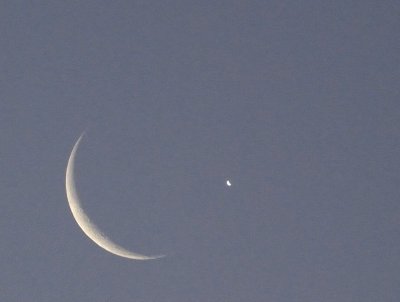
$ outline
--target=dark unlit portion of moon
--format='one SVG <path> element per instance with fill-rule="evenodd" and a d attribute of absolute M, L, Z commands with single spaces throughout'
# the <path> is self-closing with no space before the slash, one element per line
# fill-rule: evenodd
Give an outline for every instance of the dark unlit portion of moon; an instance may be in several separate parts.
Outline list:
<path fill-rule="evenodd" d="M 76 143 L 69 158 L 66 173 L 66 192 L 69 205 L 73 215 L 77 223 L 85 234 L 99 246 L 110 253 L 126 258 L 138 260 L 150 260 L 164 257 L 164 255 L 156 256 L 149 256 L 135 253 L 124 248 L 115 243 L 102 232 L 90 219 L 84 211 L 76 189 L 74 178 L 74 174 L 75 158 L 78 147 L 82 139 L 84 134 L 82 134 Z"/>

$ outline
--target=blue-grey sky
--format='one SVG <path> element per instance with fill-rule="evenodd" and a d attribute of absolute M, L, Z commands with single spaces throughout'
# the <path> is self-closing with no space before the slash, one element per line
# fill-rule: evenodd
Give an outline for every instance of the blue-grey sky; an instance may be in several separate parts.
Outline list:
<path fill-rule="evenodd" d="M 397 1 L 278 1 L 8 1 L 0 3 L 0 179 L 2 196 L 0 215 L 0 301 L 172 301 L 288 302 L 335 301 L 396 302 L 400 300 L 400 176 L 399 19 L 400 5 Z M 101 249 L 85 236 L 73 219 L 65 195 L 65 170 L 68 157 L 76 140 L 86 128 L 87 133 L 77 154 L 76 181 L 86 212 L 101 229 L 122 246 L 139 253 L 169 255 L 161 260 L 140 262 L 117 257 Z M 228 178 L 233 186 L 225 186 Z"/>

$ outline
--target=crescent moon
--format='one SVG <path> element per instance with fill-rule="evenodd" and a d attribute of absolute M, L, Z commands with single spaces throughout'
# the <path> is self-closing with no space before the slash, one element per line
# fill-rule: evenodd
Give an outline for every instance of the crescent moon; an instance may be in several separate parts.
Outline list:
<path fill-rule="evenodd" d="M 74 178 L 74 174 L 75 158 L 78 147 L 84 135 L 84 132 L 76 142 L 69 158 L 66 171 L 66 192 L 69 205 L 73 216 L 77 223 L 85 234 L 99 246 L 109 252 L 118 256 L 138 260 L 150 260 L 164 257 L 164 255 L 154 256 L 148 256 L 132 252 L 122 247 L 115 243 L 104 234 L 90 219 L 84 211 L 76 189 Z"/>

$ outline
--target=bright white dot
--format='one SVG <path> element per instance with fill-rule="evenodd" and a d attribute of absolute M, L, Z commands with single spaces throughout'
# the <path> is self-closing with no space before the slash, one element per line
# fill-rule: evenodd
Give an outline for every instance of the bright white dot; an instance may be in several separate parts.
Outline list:
<path fill-rule="evenodd" d="M 227 186 L 231 186 L 232 185 L 230 181 L 231 180 L 227 180 L 226 183 Z"/>

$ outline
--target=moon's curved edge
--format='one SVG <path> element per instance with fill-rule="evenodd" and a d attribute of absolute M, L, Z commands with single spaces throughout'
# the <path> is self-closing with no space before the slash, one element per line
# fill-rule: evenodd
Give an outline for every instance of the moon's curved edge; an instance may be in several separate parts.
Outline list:
<path fill-rule="evenodd" d="M 113 254 L 123 257 L 136 260 L 152 260 L 165 257 L 165 255 L 148 256 L 132 252 L 118 245 L 108 238 L 90 219 L 86 214 L 83 209 L 76 189 L 74 177 L 75 158 L 77 150 L 81 141 L 85 134 L 85 132 L 83 132 L 75 144 L 69 158 L 66 171 L 66 193 L 68 202 L 72 213 L 75 220 L 85 234 L 100 247 Z"/>

